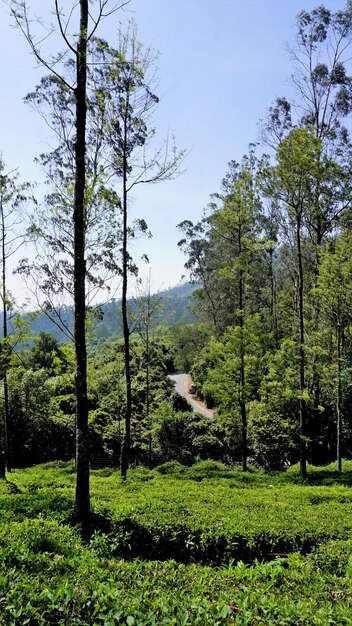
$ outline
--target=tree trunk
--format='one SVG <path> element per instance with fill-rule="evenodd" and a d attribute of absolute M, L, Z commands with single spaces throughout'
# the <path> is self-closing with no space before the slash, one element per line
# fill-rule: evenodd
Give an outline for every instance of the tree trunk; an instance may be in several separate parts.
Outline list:
<path fill-rule="evenodd" d="M 321 403 L 321 384 L 319 370 L 319 363 L 320 357 L 318 354 L 314 354 L 312 362 L 312 390 L 314 401 L 312 414 L 310 415 L 309 434 L 311 439 L 310 444 L 310 457 L 313 464 L 319 459 L 321 452 L 317 446 L 314 447 L 314 442 L 318 440 L 321 433 L 321 416 L 319 408 Z M 315 250 L 314 281 L 314 287 L 317 288 L 318 286 L 320 267 L 320 251 L 322 239 L 320 221 L 318 218 L 317 234 L 314 242 Z M 311 328 L 313 333 L 318 332 L 320 319 L 320 299 L 314 295 L 314 289 L 313 291 L 312 314 Z"/>
<path fill-rule="evenodd" d="M 297 219 L 296 228 L 297 256 L 298 282 L 298 307 L 299 329 L 299 374 L 300 396 L 300 422 L 299 426 L 300 446 L 300 472 L 302 477 L 305 477 L 307 472 L 306 463 L 306 403 L 304 398 L 305 386 L 305 360 L 304 337 L 304 318 L 303 295 L 303 270 L 302 261 L 301 238 L 301 224 L 300 219 Z"/>
<path fill-rule="evenodd" d="M 146 420 L 147 426 L 149 430 L 148 441 L 148 468 L 152 470 L 152 425 L 150 417 L 149 397 L 150 389 L 149 391 L 150 383 L 150 370 L 149 372 L 150 364 L 149 341 L 149 310 L 150 304 L 149 300 L 150 296 L 150 291 L 148 297 L 148 314 L 146 330 Z"/>
<path fill-rule="evenodd" d="M 338 472 L 342 472 L 341 437 L 342 426 L 341 421 L 341 331 L 338 320 L 337 333 L 337 372 L 338 376 L 337 383 L 336 408 L 337 425 L 336 426 L 337 444 L 336 448 L 337 462 L 337 468 Z"/>
<path fill-rule="evenodd" d="M 9 420 L 9 406 L 8 383 L 8 350 L 7 339 L 8 335 L 7 322 L 6 282 L 6 261 L 5 238 L 5 222 L 3 205 L 1 201 L 1 224 L 2 246 L 2 293 L 3 315 L 3 345 L 2 356 L 3 378 L 4 400 L 4 445 L 0 457 L 0 477 L 5 479 L 6 471 L 11 472 L 12 467 L 11 458 L 11 454 Z"/>
<path fill-rule="evenodd" d="M 122 200 L 123 222 L 122 269 L 122 312 L 124 345 L 124 356 L 125 374 L 126 394 L 125 431 L 121 449 L 120 468 L 122 479 L 126 479 L 129 460 L 130 447 L 131 427 L 132 401 L 130 358 L 130 331 L 128 322 L 127 301 L 128 271 L 128 252 L 127 248 L 128 236 L 128 196 L 127 187 L 128 165 L 127 153 L 128 145 L 127 146 L 128 139 L 127 114 L 129 105 L 127 96 L 126 111 L 124 121 L 123 170 L 123 195 Z"/>
<path fill-rule="evenodd" d="M 11 472 L 12 467 L 10 445 L 9 418 L 8 378 L 8 350 L 7 339 L 8 335 L 7 322 L 6 286 L 6 261 L 5 238 L 5 223 L 3 206 L 1 203 L 2 256 L 2 291 L 3 313 L 3 377 L 4 399 L 4 446 L 1 452 L 0 465 L 0 477 L 5 479 L 6 473 L 6 467 L 8 472 Z"/>
<path fill-rule="evenodd" d="M 77 84 L 75 91 L 76 107 L 75 173 L 74 206 L 74 330 L 75 355 L 76 425 L 76 498 L 75 502 L 78 521 L 81 526 L 83 538 L 88 538 L 90 529 L 89 459 L 90 454 L 89 445 L 88 420 L 87 383 L 86 333 L 85 326 L 86 319 L 85 300 L 85 278 L 86 274 L 85 255 L 85 163 L 86 141 L 86 106 L 87 58 L 88 0 L 80 0 L 80 30 L 76 58 Z"/>
<path fill-rule="evenodd" d="M 273 251 L 271 248 L 269 252 L 270 258 L 270 309 L 271 327 L 273 335 L 274 343 L 275 348 L 278 349 L 279 344 L 278 331 L 277 308 L 276 283 L 275 278 L 273 256 Z"/>
<path fill-rule="evenodd" d="M 239 305 L 240 313 L 239 317 L 240 335 L 240 401 L 241 423 L 242 467 L 242 471 L 247 471 L 247 411 L 245 395 L 245 368 L 244 339 L 243 335 L 244 329 L 244 283 L 243 270 L 240 268 L 239 275 Z M 242 249 L 241 248 L 242 244 L 241 237 L 241 228 L 239 228 L 239 256 L 241 256 Z"/>

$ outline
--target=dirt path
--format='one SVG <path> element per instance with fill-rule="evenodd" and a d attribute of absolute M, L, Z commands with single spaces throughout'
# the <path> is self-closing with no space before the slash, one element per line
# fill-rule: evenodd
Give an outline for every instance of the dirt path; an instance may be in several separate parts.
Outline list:
<path fill-rule="evenodd" d="M 196 412 L 198 412 L 208 417 L 213 417 L 214 411 L 206 408 L 205 404 L 197 399 L 195 395 L 189 393 L 189 389 L 192 383 L 192 380 L 190 376 L 184 373 L 178 374 L 173 374 L 168 377 L 174 382 L 174 387 L 176 392 L 186 399 Z"/>

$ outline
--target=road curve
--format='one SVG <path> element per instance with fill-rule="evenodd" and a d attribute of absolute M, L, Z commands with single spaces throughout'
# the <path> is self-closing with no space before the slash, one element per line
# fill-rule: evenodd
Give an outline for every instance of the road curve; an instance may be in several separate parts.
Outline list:
<path fill-rule="evenodd" d="M 176 374 L 169 375 L 170 380 L 173 381 L 175 390 L 178 394 L 185 398 L 195 411 L 200 413 L 208 417 L 213 417 L 213 412 L 205 408 L 202 404 L 198 402 L 188 393 L 188 389 L 191 379 L 189 375 L 184 373 Z"/>

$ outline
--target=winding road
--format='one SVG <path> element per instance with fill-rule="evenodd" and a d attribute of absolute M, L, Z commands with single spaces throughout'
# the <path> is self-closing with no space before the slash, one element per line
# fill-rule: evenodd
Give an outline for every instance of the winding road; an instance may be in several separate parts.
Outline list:
<path fill-rule="evenodd" d="M 194 411 L 202 414 L 208 417 L 213 417 L 214 414 L 213 411 L 206 409 L 203 404 L 197 401 L 188 391 L 191 380 L 190 375 L 183 373 L 175 374 L 169 375 L 170 380 L 174 382 L 174 387 L 176 392 L 187 400 L 189 404 L 193 407 Z"/>

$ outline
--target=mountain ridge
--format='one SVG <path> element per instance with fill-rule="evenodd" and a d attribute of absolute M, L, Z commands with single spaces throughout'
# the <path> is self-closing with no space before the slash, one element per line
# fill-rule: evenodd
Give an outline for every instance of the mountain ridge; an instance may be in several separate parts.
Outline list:
<path fill-rule="evenodd" d="M 172 326 L 178 323 L 191 323 L 195 319 L 190 307 L 190 299 L 193 292 L 199 286 L 189 283 L 183 283 L 151 295 L 151 298 L 160 301 L 161 309 L 155 320 L 151 322 L 151 326 L 161 325 L 166 326 Z M 91 326 L 89 331 L 95 335 L 97 339 L 109 337 L 113 335 L 122 336 L 121 300 L 115 298 L 105 304 L 98 304 L 89 308 Z M 22 320 L 28 322 L 30 330 L 35 338 L 41 331 L 48 332 L 61 343 L 66 343 L 71 340 L 68 335 L 73 332 L 73 307 L 62 307 L 61 314 L 69 331 L 66 335 L 58 316 L 53 313 L 49 315 L 41 311 L 32 319 L 33 313 L 25 313 L 20 316 Z M 131 312 L 136 315 L 138 311 L 138 302 L 143 296 L 128 299 Z M 14 332 L 14 327 L 10 319 L 9 324 L 9 334 Z M 0 312 L 0 324 L 2 329 L 3 314 Z"/>

